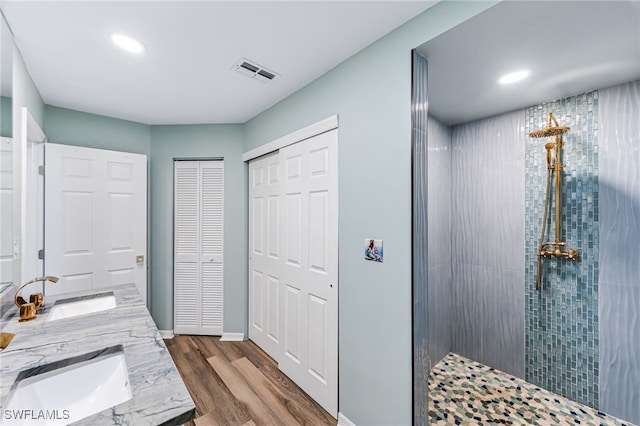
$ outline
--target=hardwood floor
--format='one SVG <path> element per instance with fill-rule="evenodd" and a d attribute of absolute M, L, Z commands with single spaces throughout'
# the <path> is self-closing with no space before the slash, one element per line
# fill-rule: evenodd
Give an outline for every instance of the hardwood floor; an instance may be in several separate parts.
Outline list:
<path fill-rule="evenodd" d="M 206 336 L 189 336 L 183 335 L 165 341 L 171 355 L 196 405 L 196 418 L 187 426 L 232 425 L 244 426 L 277 425 L 336 425 L 336 420 L 314 401 L 277 368 L 276 362 L 251 341 L 237 342 L 219 342 L 220 337 Z"/>

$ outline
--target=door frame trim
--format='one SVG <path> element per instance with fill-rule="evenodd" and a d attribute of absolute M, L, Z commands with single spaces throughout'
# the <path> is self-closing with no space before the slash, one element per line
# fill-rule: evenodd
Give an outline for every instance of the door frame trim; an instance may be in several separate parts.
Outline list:
<path fill-rule="evenodd" d="M 44 150 L 41 149 L 47 141 L 46 135 L 29 111 L 27 107 L 21 107 L 20 112 L 20 131 L 17 144 L 14 139 L 13 163 L 14 183 L 14 213 L 13 223 L 14 231 L 19 235 L 18 250 L 19 263 L 14 266 L 14 282 L 24 282 L 33 275 L 38 276 L 44 272 L 44 261 L 37 259 L 37 250 L 43 249 L 44 231 L 44 179 L 38 172 L 38 166 L 44 165 Z M 28 225 L 36 214 L 34 222 L 38 222 L 39 229 L 36 229 L 35 241 L 31 241 Z M 34 291 L 42 291 L 42 284 L 40 282 Z M 29 190 L 35 186 L 36 193 L 32 194 Z M 35 202 L 37 206 L 31 206 L 31 202 Z M 32 182 L 35 176 L 36 181 Z"/>
<path fill-rule="evenodd" d="M 253 149 L 242 154 L 242 159 L 244 163 L 261 156 L 278 150 L 285 147 L 326 132 L 338 128 L 338 115 L 334 115 L 325 119 L 298 130 Z"/>

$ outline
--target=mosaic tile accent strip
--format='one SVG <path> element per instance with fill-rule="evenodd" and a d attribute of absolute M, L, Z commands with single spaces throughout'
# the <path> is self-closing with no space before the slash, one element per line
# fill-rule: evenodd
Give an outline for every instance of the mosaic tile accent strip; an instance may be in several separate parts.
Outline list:
<path fill-rule="evenodd" d="M 548 112 L 552 112 L 560 124 L 572 128 L 564 135 L 562 185 L 561 240 L 581 254 L 577 261 L 551 258 L 542 260 L 542 291 L 535 290 L 538 248 L 542 223 L 547 172 L 545 143 L 554 139 L 528 139 L 526 143 L 525 164 L 525 379 L 530 382 L 593 408 L 598 408 L 599 346 L 598 321 L 599 230 L 598 190 L 598 92 L 594 91 L 527 108 L 525 112 L 525 133 L 545 127 Z M 555 231 L 555 201 L 552 197 L 547 226 L 548 234 L 544 241 L 554 240 Z"/>
<path fill-rule="evenodd" d="M 475 425 L 498 424 L 550 426 L 548 425 L 634 426 L 629 423 L 560 396 L 516 377 L 450 352 L 444 359 L 434 366 L 429 377 L 429 425 Z"/>

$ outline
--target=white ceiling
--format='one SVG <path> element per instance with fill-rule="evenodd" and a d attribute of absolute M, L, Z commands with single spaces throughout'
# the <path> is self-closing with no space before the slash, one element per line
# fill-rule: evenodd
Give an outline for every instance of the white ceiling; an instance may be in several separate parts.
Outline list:
<path fill-rule="evenodd" d="M 149 124 L 243 123 L 294 92 L 437 2 L 416 0 L 408 1 L 41 1 L 2 0 L 2 8 L 29 71 L 46 104 Z M 282 75 L 268 84 L 249 79 L 231 69 L 242 56 Z M 117 31 L 135 36 L 147 46 L 146 54 L 136 56 L 117 49 L 110 40 L 110 34 Z"/>
<path fill-rule="evenodd" d="M 428 83 L 429 113 L 449 125 L 462 123 L 591 90 L 640 79 L 640 0 L 625 1 L 504 1 L 419 47 L 419 51 L 428 59 Z M 497 81 L 501 75 L 523 68 L 531 70 L 531 76 L 527 79 L 509 86 L 498 86 Z"/>

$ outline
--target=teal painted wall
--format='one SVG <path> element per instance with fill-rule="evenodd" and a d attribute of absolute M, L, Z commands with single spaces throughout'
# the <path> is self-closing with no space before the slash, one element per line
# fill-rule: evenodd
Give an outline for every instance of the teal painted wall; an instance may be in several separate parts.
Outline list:
<path fill-rule="evenodd" d="M 22 107 L 27 107 L 29 112 L 41 128 L 44 129 L 44 110 L 45 104 L 25 65 L 22 57 L 18 49 L 14 47 L 13 66 L 13 136 L 19 140 L 20 136 L 20 130 L 21 114 L 19 113 Z"/>
<path fill-rule="evenodd" d="M 12 129 L 13 125 L 12 118 L 12 97 L 0 96 L 0 136 L 5 137 L 12 137 L 13 133 Z"/>
<path fill-rule="evenodd" d="M 411 276 L 411 49 L 440 34 L 494 4 L 482 2 L 442 2 L 357 54 L 296 93 L 246 123 L 244 147 L 248 150 L 334 114 L 339 114 L 339 287 L 339 411 L 357 425 L 407 425 L 412 423 Z M 366 262 L 361 257 L 364 238 L 384 239 L 385 257 L 383 264 Z"/>
<path fill-rule="evenodd" d="M 76 146 L 136 153 L 147 155 L 147 171 L 148 189 L 151 185 L 149 177 L 149 160 L 151 144 L 151 131 L 150 126 L 138 123 L 49 105 L 45 105 L 44 111 L 45 117 L 43 129 L 50 143 L 57 143 Z M 151 307 L 150 301 L 152 296 L 151 289 L 150 265 L 152 261 L 150 254 L 151 250 L 151 238 L 149 231 L 152 218 L 151 211 L 148 207 L 147 216 L 148 229 L 147 242 L 147 306 Z M 150 191 L 148 191 L 147 200 L 147 206 L 150 205 Z"/>
<path fill-rule="evenodd" d="M 13 66 L 14 44 L 11 32 L 3 14 L 0 13 L 0 136 L 5 137 L 12 137 L 13 133 L 12 131 L 13 125 L 12 118 Z"/>
<path fill-rule="evenodd" d="M 152 126 L 53 106 L 45 105 L 45 132 L 50 142 L 144 154 L 148 156 L 149 217 L 148 272 L 148 296 L 150 311 L 160 330 L 173 330 L 173 158 L 225 158 L 225 261 L 224 332 L 246 332 L 246 269 L 247 212 L 246 205 L 246 167 L 240 158 L 243 151 L 243 138 L 242 125 L 210 125 Z"/>
<path fill-rule="evenodd" d="M 112 150 L 150 155 L 151 143 L 151 131 L 150 126 L 143 124 L 53 106 L 45 105 L 45 124 L 43 129 L 50 142 L 70 145 Z"/>
<path fill-rule="evenodd" d="M 245 166 L 241 159 L 243 148 L 243 138 L 242 125 L 212 125 L 201 125 L 151 126 L 152 147 L 150 163 L 151 215 L 151 300 L 152 314 L 160 330 L 173 330 L 173 162 L 175 158 L 191 159 L 224 158 L 224 169 L 224 332 L 245 332 L 247 319 L 247 245 L 246 173 Z"/>
<path fill-rule="evenodd" d="M 13 154 L 14 164 L 21 164 L 26 161 L 27 146 L 20 143 L 24 138 L 21 124 L 23 115 L 21 110 L 26 107 L 33 118 L 41 128 L 43 127 L 44 103 L 26 67 L 19 50 L 13 46 L 12 91 L 12 135 L 14 142 Z M 19 194 L 26 193 L 26 183 L 16 171 L 19 170 L 14 168 L 13 191 Z M 14 224 L 19 217 L 22 225 L 25 221 L 26 214 L 21 207 L 14 205 Z M 15 286 L 27 279 L 21 271 L 13 276 Z M 33 272 L 37 272 L 34 264 L 28 261 L 24 273 L 28 276 Z M 27 242 L 22 240 L 23 253 L 30 248 Z M 22 237 L 14 233 L 12 237 Z"/>

